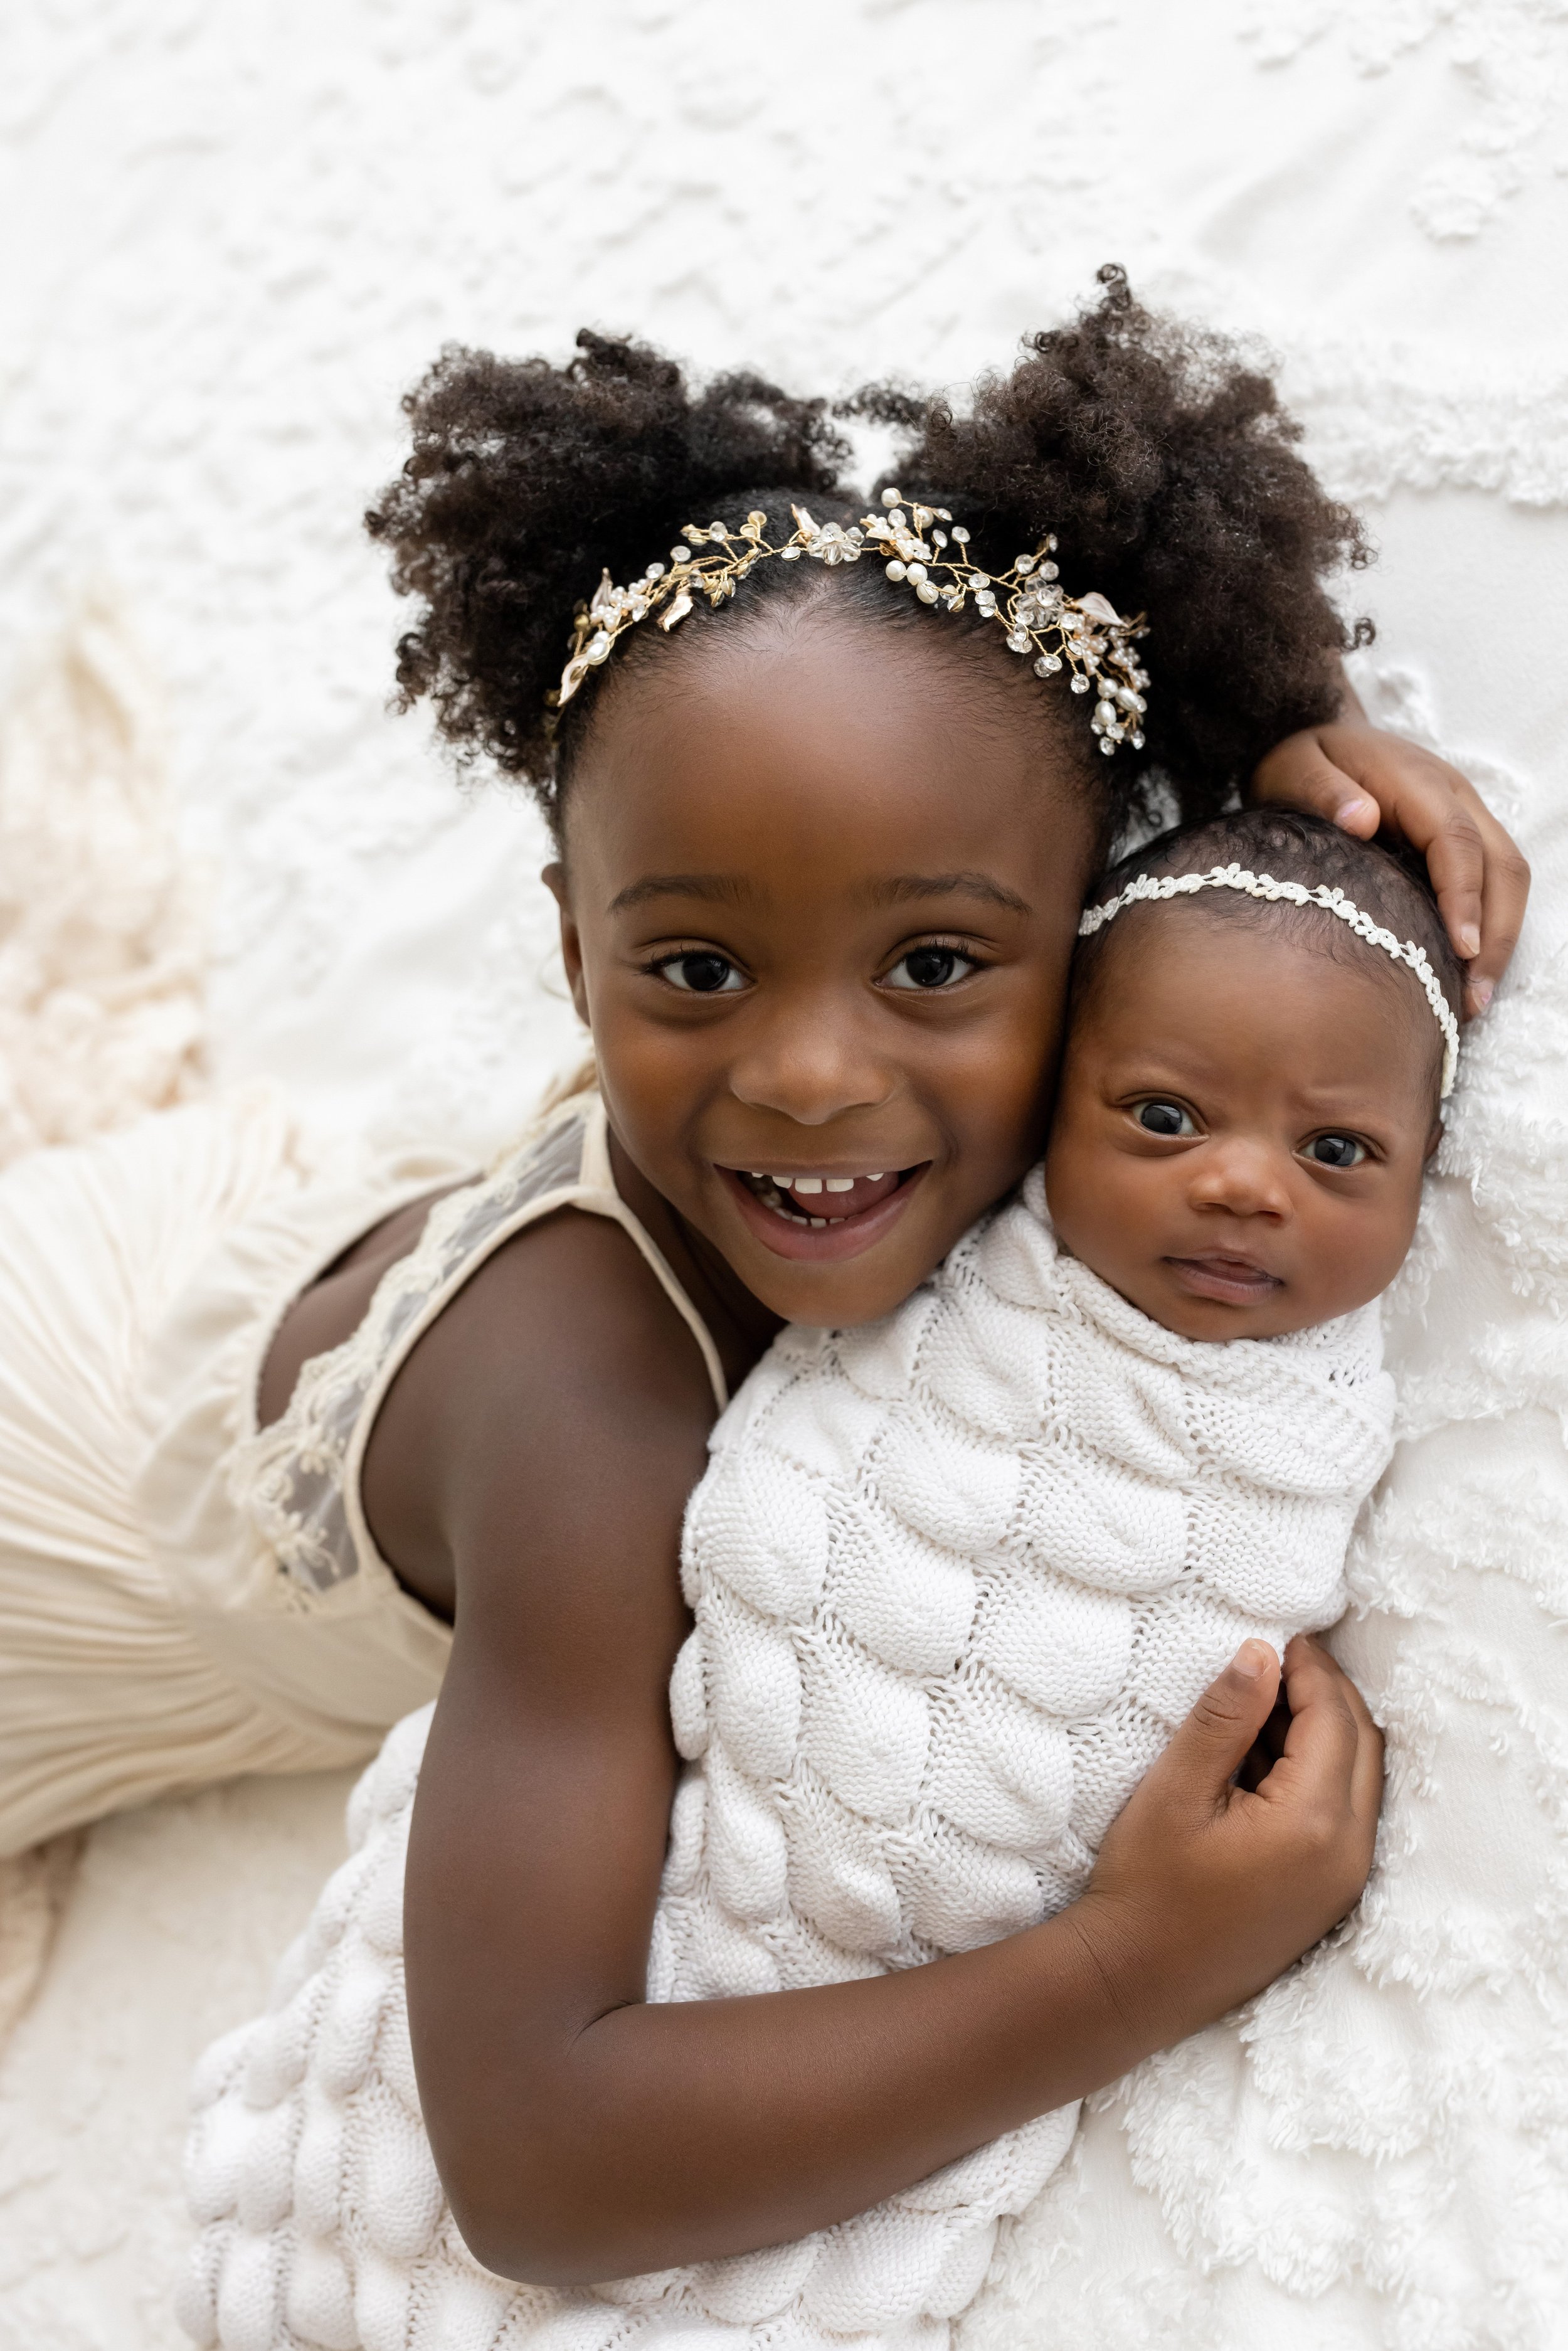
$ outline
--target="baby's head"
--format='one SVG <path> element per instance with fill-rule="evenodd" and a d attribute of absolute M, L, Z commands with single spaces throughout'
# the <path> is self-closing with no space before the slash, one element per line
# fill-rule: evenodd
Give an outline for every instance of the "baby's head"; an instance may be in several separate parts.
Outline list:
<path fill-rule="evenodd" d="M 1145 879 L 1198 877 L 1232 868 L 1239 880 L 1158 895 L 1136 892 L 1079 940 L 1061 1080 L 1046 1165 L 1048 1202 L 1061 1243 L 1150 1317 L 1184 1336 L 1209 1341 L 1282 1335 L 1320 1324 L 1376 1297 L 1398 1270 L 1413 1238 L 1425 1167 L 1440 1136 L 1440 1107 L 1458 1037 L 1429 999 L 1421 970 L 1322 904 L 1260 896 L 1243 875 L 1333 893 L 1401 946 L 1419 950 L 1451 1022 L 1459 1004 L 1461 974 L 1428 889 L 1396 857 L 1313 818 L 1255 810 L 1166 834 L 1112 870 L 1093 890 L 1086 920 Z"/>

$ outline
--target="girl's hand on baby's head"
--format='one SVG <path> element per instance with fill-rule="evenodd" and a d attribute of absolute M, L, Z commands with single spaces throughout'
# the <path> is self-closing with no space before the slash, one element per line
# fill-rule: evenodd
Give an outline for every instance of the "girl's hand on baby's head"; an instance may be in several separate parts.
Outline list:
<path fill-rule="evenodd" d="M 1369 839 L 1381 831 L 1423 853 L 1454 949 L 1468 967 L 1463 1014 L 1469 1019 L 1485 1009 L 1517 943 L 1530 886 L 1530 868 L 1517 846 L 1467 778 L 1448 762 L 1414 743 L 1367 724 L 1352 695 L 1341 720 L 1293 733 L 1267 755 L 1253 776 L 1249 798 L 1324 817 L 1357 837 Z"/>
<path fill-rule="evenodd" d="M 1169 2002 L 1156 2027 L 1164 2042 L 1175 2041 L 1263 1988 L 1343 1917 L 1358 1899 L 1371 1868 L 1382 1789 L 1383 1741 L 1358 1691 L 1315 1639 L 1298 1635 L 1286 1649 L 1282 1680 L 1291 1716 L 1281 1756 L 1250 1788 L 1238 1781 L 1275 1706 L 1281 1676 L 1271 1648 L 1249 1640 L 1204 1695 L 1129 1801 L 1104 1841 L 1089 1890 L 1074 1914 L 1125 2007 Z"/>

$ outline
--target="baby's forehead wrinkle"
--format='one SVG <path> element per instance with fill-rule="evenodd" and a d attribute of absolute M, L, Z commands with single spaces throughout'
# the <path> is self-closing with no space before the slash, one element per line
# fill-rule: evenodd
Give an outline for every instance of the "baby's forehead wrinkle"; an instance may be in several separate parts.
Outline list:
<path fill-rule="evenodd" d="M 1273 934 L 1287 943 L 1363 977 L 1410 1010 L 1413 1025 L 1424 1031 L 1431 1023 L 1419 984 L 1406 967 L 1347 931 L 1345 925 L 1320 909 L 1265 902 L 1219 890 L 1181 900 L 1132 905 L 1087 943 L 1092 954 L 1084 959 L 1095 975 L 1115 965 L 1122 969 L 1156 971 L 1160 954 L 1159 937 L 1182 926 L 1218 930 L 1227 925 L 1256 935 Z M 1436 1050 L 1441 1059 L 1440 1036 Z"/>

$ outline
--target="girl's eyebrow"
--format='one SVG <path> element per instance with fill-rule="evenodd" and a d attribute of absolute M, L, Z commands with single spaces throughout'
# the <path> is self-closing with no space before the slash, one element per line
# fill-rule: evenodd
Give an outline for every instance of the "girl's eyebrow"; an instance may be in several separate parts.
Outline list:
<path fill-rule="evenodd" d="M 608 911 L 612 914 L 663 897 L 675 896 L 711 901 L 737 902 L 754 894 L 752 886 L 744 877 L 718 874 L 678 873 L 646 876 L 622 889 L 612 901 Z"/>
<path fill-rule="evenodd" d="M 864 893 L 873 904 L 892 905 L 915 900 L 957 895 L 973 896 L 1026 916 L 1032 911 L 1028 902 L 981 871 L 967 871 L 933 875 L 909 874 L 891 876 L 868 885 Z M 663 897 L 682 897 L 716 902 L 739 903 L 756 894 L 754 886 L 745 876 L 699 873 L 652 874 L 624 887 L 612 901 L 608 911 L 612 914 Z"/>
<path fill-rule="evenodd" d="M 1026 916 L 1032 911 L 1028 902 L 981 871 L 967 871 L 936 875 L 904 874 L 873 884 L 867 894 L 877 904 L 893 904 L 917 899 L 960 894 L 977 897 Z"/>

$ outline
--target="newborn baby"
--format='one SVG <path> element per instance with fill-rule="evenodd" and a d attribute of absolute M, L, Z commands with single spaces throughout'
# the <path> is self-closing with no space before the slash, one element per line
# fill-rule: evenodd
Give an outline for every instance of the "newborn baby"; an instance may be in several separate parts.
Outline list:
<path fill-rule="evenodd" d="M 886 1322 L 846 1332 L 787 1330 L 722 1419 L 687 1521 L 683 1574 L 695 1621 L 671 1687 L 674 1738 L 690 1768 L 677 1799 L 648 1976 L 653 2000 L 758 1993 L 904 1968 L 1027 1928 L 1083 1891 L 1102 1837 L 1142 1773 L 1244 1637 L 1285 1642 L 1339 1615 L 1349 1530 L 1389 1453 L 1393 1402 L 1374 1302 L 1407 1252 L 1456 1053 L 1458 981 L 1435 907 L 1396 860 L 1308 819 L 1250 813 L 1166 837 L 1106 877 L 1084 918 L 1055 1124 L 1046 1161 Z M 465 2294 L 497 2297 L 475 2346 L 529 2339 L 600 2351 L 629 2342 L 938 2345 L 984 2279 L 999 2216 L 1022 2210 L 1066 2151 L 1077 2110 L 1052 2112 L 851 2220 L 792 2245 L 570 2294 L 504 2285 L 470 2263 L 446 2215 L 414 2104 L 396 1943 L 402 1851 L 426 1717 L 397 1730 L 355 1799 L 358 1846 L 285 1969 L 274 2013 L 210 2053 L 191 2165 L 205 2239 L 186 2310 L 200 2341 L 223 2340 L 224 2288 L 265 2267 L 292 2308 L 329 2269 L 359 2303 L 371 2284 L 391 2341 L 434 2351 Z M 262 2190 L 304 2116 L 299 2162 L 330 2147 L 336 2173 L 284 2210 Z M 376 1979 L 385 2008 L 375 2049 L 345 2069 L 333 2019 Z"/>

